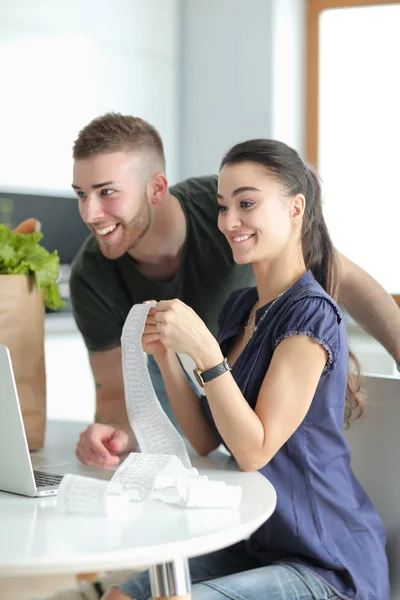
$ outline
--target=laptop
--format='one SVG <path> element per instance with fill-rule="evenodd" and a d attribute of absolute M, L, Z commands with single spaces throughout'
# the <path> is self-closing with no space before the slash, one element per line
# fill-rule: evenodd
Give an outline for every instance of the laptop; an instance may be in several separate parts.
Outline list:
<path fill-rule="evenodd" d="M 24 427 L 10 353 L 6 346 L 0 344 L 0 490 L 32 497 L 40 497 L 58 494 L 57 490 L 63 475 L 51 474 L 33 470 Z"/>

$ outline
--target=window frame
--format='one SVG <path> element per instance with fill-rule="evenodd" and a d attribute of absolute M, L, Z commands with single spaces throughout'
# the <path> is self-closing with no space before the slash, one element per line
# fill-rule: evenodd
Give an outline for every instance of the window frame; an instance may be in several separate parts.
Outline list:
<path fill-rule="evenodd" d="M 388 5 L 400 5 L 400 0 L 307 0 L 306 39 L 306 127 L 306 142 L 305 147 L 307 160 L 318 170 L 318 145 L 319 123 L 319 16 L 322 11 L 330 9 L 341 8 L 349 8 Z M 400 307 L 400 294 L 393 294 L 392 296 L 397 305 Z"/>
<path fill-rule="evenodd" d="M 318 169 L 318 143 L 319 121 L 319 100 L 318 96 L 319 80 L 319 16 L 321 12 L 328 9 L 361 7 L 385 5 L 393 5 L 400 4 L 399 0 L 307 0 L 307 21 L 306 25 L 307 31 L 306 67 L 306 155 L 309 162 Z"/>

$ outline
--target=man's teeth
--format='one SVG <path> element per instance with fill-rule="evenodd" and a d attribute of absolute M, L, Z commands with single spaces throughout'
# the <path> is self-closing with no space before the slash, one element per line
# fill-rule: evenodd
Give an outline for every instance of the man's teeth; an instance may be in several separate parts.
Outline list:
<path fill-rule="evenodd" d="M 235 237 L 233 238 L 233 242 L 240 242 L 248 240 L 248 239 L 253 236 L 249 235 L 242 235 L 244 236 Z"/>
<path fill-rule="evenodd" d="M 97 233 L 102 236 L 112 232 L 116 227 L 118 225 L 114 224 L 106 228 L 102 229 L 97 229 Z"/>

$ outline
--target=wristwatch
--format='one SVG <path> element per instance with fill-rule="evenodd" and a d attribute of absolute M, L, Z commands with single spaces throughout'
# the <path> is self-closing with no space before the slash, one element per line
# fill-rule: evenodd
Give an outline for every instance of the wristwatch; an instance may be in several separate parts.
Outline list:
<path fill-rule="evenodd" d="M 199 368 L 195 368 L 193 372 L 197 382 L 203 388 L 212 380 L 226 372 L 231 370 L 231 366 L 228 359 L 226 357 L 223 362 L 212 368 L 202 372 Z"/>

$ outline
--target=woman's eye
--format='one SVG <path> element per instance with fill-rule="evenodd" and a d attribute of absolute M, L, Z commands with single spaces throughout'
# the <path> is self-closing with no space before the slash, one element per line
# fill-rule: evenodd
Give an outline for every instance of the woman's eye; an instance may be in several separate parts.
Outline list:
<path fill-rule="evenodd" d="M 247 209 L 253 206 L 254 204 L 254 202 L 248 201 L 241 201 L 240 203 L 240 207 L 246 209 Z"/>
<path fill-rule="evenodd" d="M 218 208 L 219 213 L 222 214 L 220 213 L 225 213 L 227 211 L 227 207 L 222 205 L 219 205 Z"/>
<path fill-rule="evenodd" d="M 110 189 L 102 189 L 101 192 L 101 194 L 105 196 L 109 196 L 113 194 L 114 192 L 114 190 Z"/>

